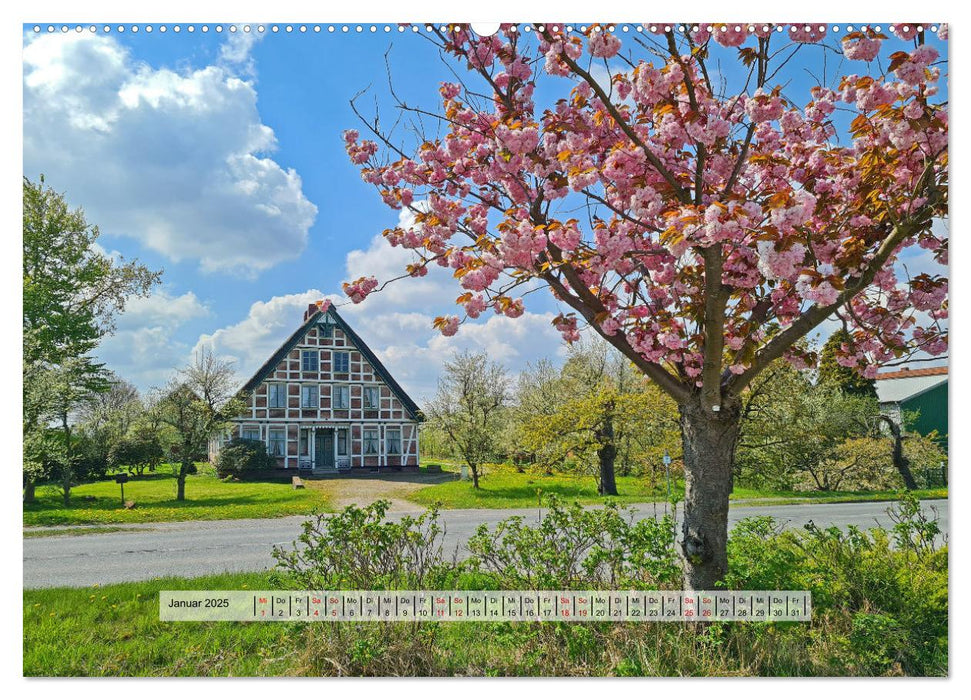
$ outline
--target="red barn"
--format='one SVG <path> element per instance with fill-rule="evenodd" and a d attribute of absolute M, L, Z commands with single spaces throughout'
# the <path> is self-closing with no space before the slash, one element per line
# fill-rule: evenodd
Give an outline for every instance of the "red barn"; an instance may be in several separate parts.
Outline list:
<path fill-rule="evenodd" d="M 210 446 L 210 459 L 214 458 L 221 444 L 231 436 L 259 440 L 266 444 L 269 454 L 276 458 L 278 468 L 323 473 L 364 469 L 417 469 L 419 462 L 418 434 L 422 415 L 418 407 L 389 373 L 374 353 L 333 308 L 321 302 L 310 305 L 304 315 L 304 322 L 242 388 L 248 396 L 249 411 L 235 420 L 231 432 Z"/>

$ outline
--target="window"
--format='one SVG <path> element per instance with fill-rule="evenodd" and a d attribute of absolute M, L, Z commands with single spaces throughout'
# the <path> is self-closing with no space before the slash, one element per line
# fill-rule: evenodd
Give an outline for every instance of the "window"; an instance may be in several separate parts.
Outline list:
<path fill-rule="evenodd" d="M 269 431 L 268 446 L 268 451 L 271 456 L 279 456 L 281 457 L 286 455 L 286 430 L 272 429 Z"/>
<path fill-rule="evenodd" d="M 322 338 L 333 338 L 333 323 L 325 322 L 320 325 L 320 334 Z"/>
<path fill-rule="evenodd" d="M 365 409 L 375 409 L 379 408 L 379 387 L 373 387 L 369 386 L 364 388 L 363 401 L 363 405 Z"/>
<path fill-rule="evenodd" d="M 338 409 L 345 409 L 349 408 L 349 386 L 334 386 L 333 391 L 334 395 L 333 408 Z"/>
<path fill-rule="evenodd" d="M 268 387 L 268 406 L 271 408 L 284 408 L 287 406 L 286 391 L 286 385 L 280 384 L 270 384 Z"/>
<path fill-rule="evenodd" d="M 378 430 L 363 430 L 363 451 L 364 455 L 378 455 Z"/>
<path fill-rule="evenodd" d="M 319 387 L 315 385 L 311 386 L 301 386 L 301 406 L 305 408 L 319 408 Z"/>
<path fill-rule="evenodd" d="M 339 351 L 333 353 L 333 372 L 338 373 L 349 373 L 349 353 Z"/>
<path fill-rule="evenodd" d="M 306 350 L 302 352 L 302 371 L 307 372 L 316 372 L 319 368 L 319 352 L 312 350 Z"/>
<path fill-rule="evenodd" d="M 254 440 L 259 441 L 261 440 L 260 431 L 258 427 L 244 427 L 241 431 L 241 439 L 248 440 Z"/>
<path fill-rule="evenodd" d="M 304 456 L 309 456 L 309 431 L 305 430 L 301 430 L 299 433 L 299 455 Z"/>
<path fill-rule="evenodd" d="M 386 450 L 388 454 L 395 455 L 401 454 L 401 433 L 400 429 L 387 429 L 386 434 Z"/>
<path fill-rule="evenodd" d="M 348 452 L 348 431 L 345 429 L 341 429 L 337 431 L 337 456 L 347 456 Z"/>

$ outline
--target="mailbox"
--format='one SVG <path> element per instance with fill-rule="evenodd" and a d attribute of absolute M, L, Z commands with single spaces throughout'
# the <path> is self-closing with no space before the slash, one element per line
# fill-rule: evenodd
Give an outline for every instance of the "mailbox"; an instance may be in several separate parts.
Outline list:
<path fill-rule="evenodd" d="M 123 484 L 130 480 L 130 476 L 127 474 L 120 474 L 115 476 L 116 483 Z"/>

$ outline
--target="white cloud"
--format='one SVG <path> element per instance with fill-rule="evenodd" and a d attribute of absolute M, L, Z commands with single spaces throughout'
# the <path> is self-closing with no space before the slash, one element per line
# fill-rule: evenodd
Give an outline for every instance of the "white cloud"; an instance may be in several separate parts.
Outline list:
<path fill-rule="evenodd" d="M 69 34 L 29 36 L 24 51 L 24 172 L 34 179 L 42 172 L 54 188 L 65 192 L 72 205 L 83 205 L 90 221 L 98 223 L 104 234 L 131 237 L 174 261 L 198 261 L 204 270 L 253 275 L 303 252 L 318 209 L 304 196 L 300 176 L 267 156 L 277 148 L 273 130 L 260 121 L 254 84 L 236 76 L 247 71 L 247 55 L 254 39 L 230 39 L 216 65 L 181 72 L 135 62 L 126 49 L 111 37 Z"/>
<path fill-rule="evenodd" d="M 377 355 L 400 384 L 419 402 L 434 393 L 443 362 L 456 350 L 485 351 L 515 374 L 536 359 L 561 354 L 561 337 L 550 324 L 554 314 L 528 311 L 517 319 L 486 314 L 476 321 L 466 321 L 454 337 L 444 337 L 432 327 L 434 316 L 457 313 L 453 300 L 461 291 L 450 270 L 436 267 L 422 278 L 400 280 L 373 294 L 360 304 L 349 304 L 343 296 L 312 289 L 302 293 L 278 296 L 254 303 L 243 320 L 200 337 L 195 349 L 209 348 L 218 355 L 236 360 L 241 375 L 251 376 L 300 324 L 308 304 L 327 297 L 339 305 L 339 312 Z M 413 256 L 409 251 L 392 247 L 378 235 L 366 249 L 350 251 L 346 260 L 347 278 L 351 279 L 370 274 L 382 281 L 401 275 Z"/>
<path fill-rule="evenodd" d="M 133 383 L 142 390 L 162 385 L 170 378 L 175 370 L 185 364 L 190 356 L 190 346 L 173 340 L 174 333 L 187 322 L 208 316 L 211 310 L 191 292 L 175 297 L 163 290 L 148 297 L 130 299 L 123 314 L 117 319 L 116 332 L 103 341 L 97 351 L 99 359 L 120 376 Z"/>

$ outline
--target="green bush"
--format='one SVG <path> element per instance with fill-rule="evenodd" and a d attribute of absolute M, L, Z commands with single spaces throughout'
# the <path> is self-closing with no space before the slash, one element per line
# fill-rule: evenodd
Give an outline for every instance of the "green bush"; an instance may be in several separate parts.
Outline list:
<path fill-rule="evenodd" d="M 732 531 L 729 543 L 729 573 L 726 583 L 730 589 L 811 590 L 813 597 L 813 617 L 830 625 L 826 642 L 814 650 L 822 664 L 834 673 L 854 675 L 883 675 L 903 672 L 912 675 L 938 675 L 947 673 L 948 568 L 946 546 L 941 545 L 937 520 L 923 515 L 916 497 L 908 494 L 887 510 L 895 525 L 890 532 L 878 527 L 865 532 L 857 528 L 820 528 L 810 523 L 803 532 L 779 530 L 769 517 L 744 520 Z"/>
<path fill-rule="evenodd" d="M 311 672 L 380 675 L 415 673 L 426 675 L 754 675 L 775 676 L 948 675 L 948 630 L 947 547 L 943 546 L 935 517 L 926 517 L 911 495 L 889 508 L 894 527 L 868 530 L 808 527 L 801 531 L 784 530 L 769 517 L 746 519 L 730 532 L 728 588 L 740 590 L 811 590 L 813 597 L 812 622 L 720 622 L 686 625 L 638 622 L 610 623 L 473 623 L 450 625 L 419 621 L 387 624 L 311 625 L 301 645 Z M 616 507 L 592 509 L 563 505 L 553 499 L 536 523 L 516 516 L 479 530 L 467 543 L 472 556 L 461 562 L 444 551 L 441 526 L 435 509 L 396 521 L 387 520 L 387 501 L 312 519 L 293 548 L 275 550 L 282 583 L 301 589 L 425 589 L 459 590 L 628 588 L 633 589 L 678 588 L 681 584 L 673 523 L 669 518 L 634 521 Z"/>
<path fill-rule="evenodd" d="M 565 507 L 554 495 L 546 498 L 547 509 L 538 523 L 530 525 L 519 515 L 502 520 L 493 530 L 483 524 L 467 544 L 472 556 L 468 564 L 480 571 L 494 575 L 503 588 L 569 589 L 630 587 L 635 588 L 669 587 L 680 583 L 681 574 L 675 549 L 675 526 L 672 518 L 634 520 L 631 513 L 608 502 L 603 508 L 587 509 L 576 503 Z"/>
<path fill-rule="evenodd" d="M 234 438 L 221 448 L 214 465 L 219 477 L 223 478 L 231 476 L 238 477 L 249 474 L 272 469 L 275 464 L 274 459 L 268 455 L 264 442 L 257 440 Z"/>

